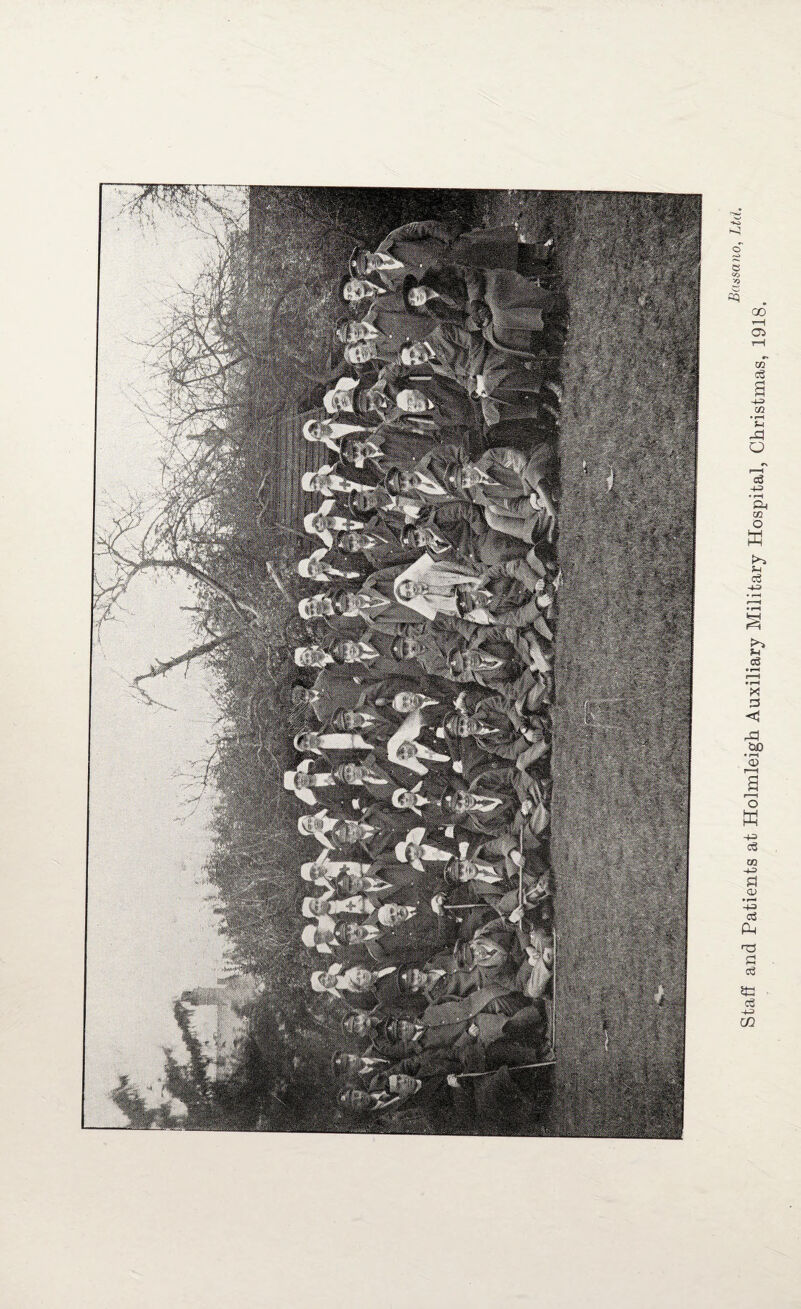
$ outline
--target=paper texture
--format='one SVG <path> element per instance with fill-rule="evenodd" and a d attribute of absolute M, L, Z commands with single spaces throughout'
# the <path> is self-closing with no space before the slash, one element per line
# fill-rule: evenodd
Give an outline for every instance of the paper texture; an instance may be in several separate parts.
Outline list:
<path fill-rule="evenodd" d="M 4 703 L 6 930 L 4 965 L 5 1168 L 3 1298 L 10 1305 L 342 1305 L 580 1305 L 790 1306 L 798 1303 L 798 962 L 796 625 L 797 344 L 798 14 L 794 5 L 588 4 L 318 4 L 293 5 L 6 6 L 5 254 Z M 700 191 L 703 195 L 700 392 L 685 1122 L 683 1142 L 395 1139 L 80 1132 L 81 1053 L 98 183 L 136 180 Z M 764 615 L 757 1025 L 740 1028 L 746 634 L 753 374 L 749 308 L 767 303 L 768 381 Z M 742 209 L 741 303 L 731 302 L 730 212 Z"/>

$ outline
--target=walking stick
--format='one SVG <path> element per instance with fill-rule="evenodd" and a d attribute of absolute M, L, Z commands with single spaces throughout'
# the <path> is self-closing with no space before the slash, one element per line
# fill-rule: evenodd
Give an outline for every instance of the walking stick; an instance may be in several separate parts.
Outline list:
<path fill-rule="evenodd" d="M 499 1069 L 491 1069 L 480 1072 L 472 1072 L 460 1074 L 449 1074 L 447 1079 L 449 1084 L 453 1085 L 468 1078 L 479 1078 L 493 1075 Z M 510 1071 L 515 1071 L 538 1068 L 547 1067 L 554 1065 L 556 1061 L 555 1056 L 548 1060 L 538 1062 L 519 1065 L 509 1065 Z"/>
<path fill-rule="evenodd" d="M 522 912 L 523 898 L 523 829 L 521 824 L 519 835 L 519 848 L 520 862 L 518 866 L 518 907 Z"/>

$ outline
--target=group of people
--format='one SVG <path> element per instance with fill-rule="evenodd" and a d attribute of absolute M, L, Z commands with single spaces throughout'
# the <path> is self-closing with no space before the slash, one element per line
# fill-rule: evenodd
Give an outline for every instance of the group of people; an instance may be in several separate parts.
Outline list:
<path fill-rule="evenodd" d="M 332 1058 L 340 1105 L 359 1114 L 383 1113 L 464 1092 L 472 1077 L 552 1062 L 551 1002 L 554 955 L 552 884 L 549 856 L 554 621 L 559 578 L 556 550 L 559 354 L 567 329 L 565 303 L 551 262 L 552 241 L 525 243 L 515 228 L 467 231 L 457 225 L 428 220 L 399 227 L 374 250 L 356 248 L 338 290 L 345 310 L 334 328 L 349 369 L 324 396 L 325 415 L 306 422 L 304 436 L 326 446 L 326 462 L 302 480 L 305 492 L 320 497 L 303 522 L 313 547 L 297 566 L 313 590 L 298 603 L 310 640 L 294 650 L 296 733 L 297 764 L 283 779 L 304 809 L 297 826 L 318 852 L 301 867 L 303 942 L 312 954 L 311 987 L 339 1002 L 343 1041 Z"/>

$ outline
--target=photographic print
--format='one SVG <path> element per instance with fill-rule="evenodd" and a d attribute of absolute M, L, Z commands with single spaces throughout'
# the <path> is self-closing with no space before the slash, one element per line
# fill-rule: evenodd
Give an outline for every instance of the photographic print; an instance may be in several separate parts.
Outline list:
<path fill-rule="evenodd" d="M 701 207 L 698 194 L 131 184 L 101 187 L 83 1125 L 90 1128 L 677 1138 L 682 1135 Z"/>

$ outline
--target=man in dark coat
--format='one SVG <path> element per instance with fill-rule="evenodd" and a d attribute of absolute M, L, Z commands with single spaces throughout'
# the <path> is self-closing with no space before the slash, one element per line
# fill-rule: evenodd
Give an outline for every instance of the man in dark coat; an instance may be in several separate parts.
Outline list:
<path fill-rule="evenodd" d="M 424 276 L 432 266 L 459 265 L 482 268 L 501 268 L 529 275 L 539 272 L 550 257 L 553 242 L 549 240 L 538 244 L 520 243 L 516 227 L 467 231 L 460 223 L 445 223 L 435 220 L 424 220 L 405 224 L 389 233 L 373 253 L 358 247 L 351 256 L 350 271 L 354 277 L 378 279 L 391 291 L 400 289 L 407 275 Z"/>
<path fill-rule="evenodd" d="M 453 501 L 447 505 L 447 514 L 434 506 L 401 530 L 403 540 L 416 547 L 418 555 L 424 551 L 434 560 L 451 560 L 468 564 L 483 564 L 489 566 L 528 555 L 529 550 L 522 541 L 495 531 L 488 526 L 479 507 L 470 503 Z"/>
<path fill-rule="evenodd" d="M 365 392 L 368 409 L 385 421 L 402 421 L 404 416 L 412 417 L 417 425 L 430 429 L 433 441 L 444 427 L 466 432 L 481 429 L 481 420 L 478 408 L 460 385 L 446 377 L 435 375 L 431 370 L 407 369 L 398 365 L 388 364 L 380 371 L 377 381 Z"/>
<path fill-rule="evenodd" d="M 428 905 L 422 902 L 415 907 L 384 904 L 365 921 L 366 925 L 380 927 L 380 934 L 368 942 L 367 951 L 372 960 L 381 965 L 394 964 L 423 964 L 439 952 L 450 948 L 455 944 L 457 933 L 455 922 L 444 917 L 438 917 Z"/>
<path fill-rule="evenodd" d="M 336 664 L 329 664 L 320 670 L 312 686 L 308 688 L 293 687 L 292 696 L 293 704 L 303 704 L 309 708 L 321 724 L 329 722 L 338 708 L 348 709 L 357 707 L 360 701 L 362 692 L 351 671 Z"/>
<path fill-rule="evenodd" d="M 458 652 L 460 643 L 457 634 L 435 629 L 431 623 L 420 627 L 410 625 L 402 631 L 393 642 L 393 651 L 398 659 L 405 661 L 412 661 L 430 675 L 447 680 L 454 680 L 451 669 L 451 658 Z"/>
<path fill-rule="evenodd" d="M 343 458 L 347 458 L 352 465 L 355 477 L 368 478 L 372 476 L 382 483 L 388 471 L 393 468 L 412 469 L 431 447 L 431 435 L 411 432 L 406 423 L 384 422 L 365 437 L 343 438 L 342 444 Z"/>
<path fill-rule="evenodd" d="M 520 811 L 521 802 L 524 797 L 518 778 L 511 769 L 486 765 L 483 769 L 476 771 L 469 783 L 455 785 L 444 798 L 443 805 L 451 814 L 451 821 L 465 831 L 492 836 L 498 836 L 510 830 Z"/>
<path fill-rule="evenodd" d="M 400 291 L 374 297 L 368 301 L 370 307 L 361 319 L 341 318 L 337 324 L 335 331 L 338 340 L 345 346 L 367 341 L 375 343 L 379 358 L 391 359 L 397 357 L 401 347 L 408 342 L 421 339 L 431 327 L 423 317 L 409 310 Z"/>
<path fill-rule="evenodd" d="M 367 578 L 358 591 L 350 591 L 340 588 L 330 594 L 335 613 L 344 620 L 363 621 L 369 629 L 373 627 L 385 633 L 391 632 L 396 633 L 400 624 L 420 622 L 420 614 L 397 599 L 393 589 L 397 568 L 386 568 L 377 571 Z"/>
<path fill-rule="evenodd" d="M 372 569 L 410 562 L 414 556 L 414 548 L 404 543 L 402 522 L 393 523 L 386 515 L 379 512 L 372 515 L 365 523 L 364 529 L 356 532 L 339 534 L 334 543 L 337 549 L 349 557 L 353 556 L 368 565 L 372 565 Z"/>
<path fill-rule="evenodd" d="M 391 702 L 383 707 L 366 701 L 354 709 L 338 709 L 329 724 L 332 731 L 346 733 L 356 733 L 360 738 L 368 741 L 375 747 L 384 745 L 396 731 L 398 726 L 398 717 L 392 709 Z"/>
<path fill-rule="evenodd" d="M 339 764 L 334 771 L 334 779 L 342 785 L 351 788 L 349 795 L 362 810 L 375 801 L 391 804 L 391 795 L 403 781 L 400 770 L 386 760 L 380 761 L 374 752 L 361 758 Z"/>

